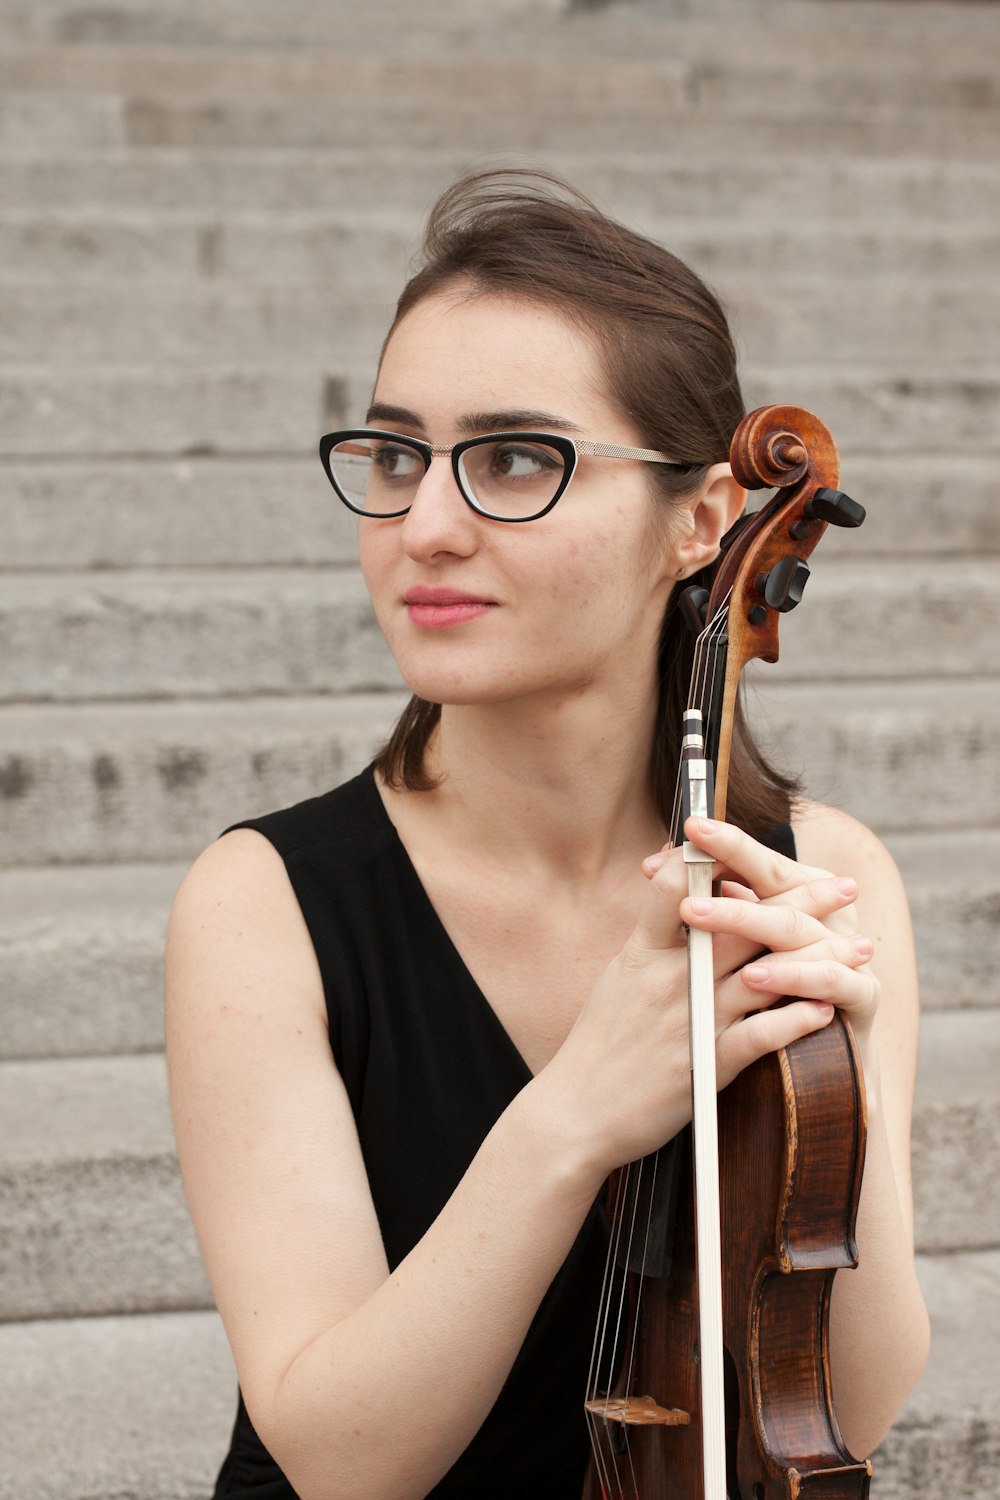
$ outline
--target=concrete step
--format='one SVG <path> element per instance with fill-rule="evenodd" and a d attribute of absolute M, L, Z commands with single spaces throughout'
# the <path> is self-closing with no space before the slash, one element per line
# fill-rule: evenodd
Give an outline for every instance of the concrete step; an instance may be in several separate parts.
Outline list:
<path fill-rule="evenodd" d="M 125 864 L 108 866 L 0 870 L 0 982 L 4 995 L 4 1022 L 0 1056 L 27 1058 L 134 1054 L 161 1050 L 163 1043 L 163 996 L 162 959 L 168 914 L 186 865 Z"/>
<path fill-rule="evenodd" d="M 364 692 L 398 688 L 400 679 L 371 610 L 368 594 L 358 569 L 231 569 L 4 576 L 0 611 L 0 703 Z M 830 558 L 817 554 L 804 607 L 782 625 L 777 681 L 997 675 L 999 668 L 993 644 L 1000 629 L 1000 558 L 920 559 Z"/>
<path fill-rule="evenodd" d="M 176 863 L 0 869 L 0 980 L 5 998 L 0 1057 L 21 1059 L 126 1054 L 159 1050 L 162 1043 L 162 956 L 168 912 L 186 866 Z M 893 834 L 889 846 L 901 869 L 911 902 L 925 1009 L 968 1009 L 996 1004 L 996 974 L 1000 959 L 996 914 L 1000 900 L 1000 829 L 969 833 Z"/>
<path fill-rule="evenodd" d="M 226 697 L 257 694 L 346 693 L 400 688 L 399 675 L 377 626 L 359 570 L 236 570 L 83 575 L 37 575 L 5 579 L 0 610 L 0 700 Z"/>
<path fill-rule="evenodd" d="M 841 806 L 884 835 L 901 831 L 991 827 L 1000 822 L 1000 764 L 994 750 L 1000 730 L 1000 695 L 993 680 L 925 680 L 915 684 L 894 681 L 841 684 L 777 683 L 758 671 L 750 697 L 751 711 L 777 762 L 803 774 L 808 792 L 819 800 Z"/>
<path fill-rule="evenodd" d="M 84 372 L 0 365 L 0 443 L 10 457 L 32 456 L 121 455 L 138 459 L 166 454 L 188 457 L 221 452 L 258 456 L 315 453 L 319 433 L 347 425 L 348 384 L 342 374 L 327 373 L 329 365 L 298 367 L 282 360 L 270 367 L 201 365 L 173 369 L 149 365 L 109 368 L 101 364 Z"/>
<path fill-rule="evenodd" d="M 489 33 L 502 51 L 525 45 L 518 33 L 528 28 L 533 37 L 558 37 L 569 51 L 592 46 L 599 37 L 613 55 L 633 40 L 638 50 L 666 33 L 676 37 L 680 55 L 702 50 L 709 27 L 723 23 L 741 43 L 732 50 L 766 57 L 765 42 L 788 64 L 806 62 L 820 38 L 838 55 L 862 68 L 868 55 L 879 46 L 898 45 L 901 61 L 917 63 L 923 58 L 967 56 L 973 43 L 988 44 L 996 35 L 985 3 L 860 3 L 816 4 L 806 0 L 648 0 L 618 5 L 605 0 L 496 0 L 485 13 L 478 0 L 450 0 L 447 6 L 429 8 L 420 28 L 405 28 L 411 14 L 404 0 L 369 0 L 363 10 L 338 5 L 331 25 L 331 9 L 319 0 L 299 0 L 276 11 L 263 0 L 218 0 L 208 15 L 192 0 L 181 0 L 165 12 L 147 0 L 94 9 L 75 0 L 8 0 L 5 22 L 12 41 L 35 44 L 169 46 L 217 48 L 323 48 L 335 41 L 354 47 L 372 44 L 373 37 L 413 49 L 407 55 L 422 56 L 444 42 L 466 43 L 473 22 L 477 34 Z"/>
<path fill-rule="evenodd" d="M 232 823 L 316 794 L 342 781 L 369 762 L 402 705 L 401 695 L 389 693 L 346 697 L 266 698 L 215 703 L 165 702 L 156 704 L 10 708 L 0 711 L 0 849 L 6 865 L 189 859 Z"/>
<path fill-rule="evenodd" d="M 56 283 L 27 277 L 5 287 L 6 313 L 0 333 L 0 363 L 83 365 L 144 362 L 154 350 L 161 361 L 229 360 L 261 365 L 276 348 L 284 361 L 318 363 L 333 356 L 355 364 L 354 351 L 378 346 L 407 273 L 402 260 L 384 276 L 371 268 L 326 284 L 248 286 L 237 280 L 162 284 L 152 297 L 147 286 L 125 282 Z M 941 284 L 927 278 L 867 280 L 812 275 L 783 276 L 777 285 L 730 273 L 715 286 L 729 312 L 740 347 L 753 353 L 766 350 L 775 362 L 820 360 L 853 366 L 869 360 L 921 361 L 932 348 L 940 360 L 991 360 L 996 354 L 995 328 L 1000 321 L 1000 294 L 994 273 Z"/>
<path fill-rule="evenodd" d="M 997 1003 L 997 973 L 1000 968 L 1000 924 L 996 921 L 1000 903 L 1000 829 L 978 828 L 965 832 L 893 833 L 886 842 L 902 873 L 910 900 L 924 1006 L 928 1009 L 970 1008 Z"/>
<path fill-rule="evenodd" d="M 28 460 L 3 465 L 5 567 L 42 570 L 329 566 L 357 561 L 357 522 L 330 491 L 316 457 L 276 458 L 258 455 L 251 459 L 219 458 L 120 460 Z M 869 508 L 861 533 L 827 529 L 817 570 L 824 569 L 831 558 L 985 555 L 1000 551 L 1000 511 L 996 504 L 996 459 L 972 454 L 866 455 L 854 451 L 845 467 L 842 484 Z"/>
<path fill-rule="evenodd" d="M 290 213 L 275 217 L 249 212 L 191 214 L 184 211 L 115 210 L 100 214 L 50 205 L 46 210 L 6 210 L 0 228 L 0 289 L 25 277 L 79 281 L 147 280 L 159 288 L 173 281 L 189 288 L 194 280 L 227 277 L 241 284 L 347 284 L 372 274 L 398 275 L 418 249 L 419 229 L 416 215 L 353 211 L 349 204 L 329 213 Z M 986 277 L 995 267 L 1000 246 L 1000 231 L 996 227 L 919 221 L 878 226 L 832 223 L 800 223 L 778 226 L 767 223 L 655 219 L 643 214 L 636 226 L 672 249 L 709 278 L 781 276 L 947 278 Z"/>
<path fill-rule="evenodd" d="M 796 222 L 855 224 L 860 229 L 947 222 L 995 228 L 1000 218 L 1000 161 L 938 160 L 925 155 L 901 160 L 863 156 L 846 161 L 825 157 L 806 159 L 788 150 L 749 160 L 730 151 L 703 153 L 675 147 L 663 151 L 548 150 L 545 162 L 624 219 L 703 220 L 776 225 L 787 215 L 784 205 L 794 204 Z M 411 214 L 416 225 L 438 194 L 476 154 L 464 149 L 422 151 L 417 162 L 403 146 L 394 149 L 266 150 L 184 149 L 176 148 L 62 152 L 0 151 L 0 200 L 16 211 L 83 210 L 95 214 L 145 209 L 220 214 L 337 213 L 349 205 L 355 212 L 385 209 L 388 190 L 394 214 Z"/>
<path fill-rule="evenodd" d="M 0 1320 L 176 1309 L 208 1305 L 210 1300 L 173 1153 L 163 1057 L 153 1056 L 16 1061 L 0 1063 L 0 1184 L 7 1235 L 0 1253 Z M 925 1018 L 913 1142 L 917 1245 L 933 1252 L 995 1248 L 1000 1244 L 1000 1096 L 1000 1009 L 932 1013 Z"/>
<path fill-rule="evenodd" d="M 235 1376 L 221 1324 L 213 1312 L 11 1323 L 0 1328 L 0 1401 L 13 1418 L 1 1439 L 0 1500 L 110 1500 L 203 1500 L 226 1450 L 235 1404 Z M 915 1495 L 960 1493 L 968 1500 L 993 1500 L 1000 1439 L 994 1408 L 995 1353 L 1000 1333 L 1000 1255 L 988 1253 L 918 1258 L 918 1273 L 930 1311 L 934 1336 L 928 1369 L 876 1458 L 871 1500 L 911 1500 Z M 53 1427 L 62 1435 L 57 1454 L 50 1448 Z"/>
<path fill-rule="evenodd" d="M 371 390 L 378 340 L 367 350 L 355 350 L 355 364 L 342 363 L 340 339 L 331 333 L 327 358 L 300 365 L 288 360 L 268 365 L 225 364 L 97 366 L 82 369 L 0 364 L 0 443 L 9 459 L 236 455 L 302 456 L 315 453 L 318 434 L 362 420 Z M 789 401 L 818 413 L 836 436 L 847 475 L 856 456 L 903 454 L 908 462 L 924 458 L 981 456 L 1000 450 L 1000 367 L 991 362 L 881 363 L 854 367 L 820 364 L 750 365 L 744 381 L 749 406 Z"/>
<path fill-rule="evenodd" d="M 175 1500 L 205 1500 L 226 1451 L 236 1406 L 236 1375 L 218 1315 L 203 1311 L 140 1316 L 17 1323 L 0 1327 L 0 1400 L 9 1417 L 0 1436 L 0 1500 Z"/>
<path fill-rule="evenodd" d="M 452 109 L 445 122 L 426 106 L 408 115 L 379 111 L 367 117 L 332 102 L 296 106 L 274 100 L 170 103 L 103 95 L 57 97 L 42 93 L 10 95 L 0 101 L 0 147 L 32 148 L 182 147 L 293 148 L 392 145 L 405 135 L 416 149 L 446 146 L 457 137 L 486 153 L 502 133 L 510 149 L 541 152 L 574 147 L 595 132 L 594 109 L 559 110 L 554 104 L 525 114 L 523 99 L 510 99 L 504 110 Z M 935 158 L 991 159 L 995 153 L 1000 117 L 994 112 L 938 108 L 932 112 L 904 108 L 885 116 L 808 111 L 799 116 L 750 116 L 744 120 L 714 108 L 696 112 L 686 105 L 663 107 L 651 102 L 647 145 L 671 147 L 681 138 L 695 151 L 722 151 L 732 142 L 749 152 L 779 151 L 812 156 L 872 153 L 883 157 L 922 155 Z M 599 141 L 603 149 L 618 139 L 626 149 L 635 141 L 638 121 L 623 108 L 614 117 L 601 113 Z"/>
<path fill-rule="evenodd" d="M 186 859 L 231 823 L 317 793 L 363 766 L 389 728 L 403 700 L 397 693 L 123 704 L 8 706 L 0 711 L 0 851 L 9 866 Z M 846 807 L 883 834 L 1000 825 L 1000 775 L 993 749 L 1000 731 L 1000 698 L 992 678 L 953 681 L 771 684 L 752 693 L 752 710 L 778 760 L 804 772 L 810 794 Z"/>

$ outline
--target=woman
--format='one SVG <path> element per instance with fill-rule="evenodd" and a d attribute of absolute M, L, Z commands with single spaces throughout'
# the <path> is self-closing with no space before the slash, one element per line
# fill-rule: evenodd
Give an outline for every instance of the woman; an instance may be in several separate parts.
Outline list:
<path fill-rule="evenodd" d="M 679 583 L 711 567 L 744 499 L 724 460 L 742 408 L 729 330 L 714 297 L 682 263 L 537 173 L 513 182 L 487 173 L 456 184 L 434 209 L 423 270 L 407 286 L 384 348 L 365 434 L 333 434 L 322 445 L 329 478 L 360 519 L 360 556 L 378 619 L 414 698 L 373 770 L 327 795 L 226 832 L 192 867 L 175 901 L 168 947 L 168 1045 L 179 1152 L 206 1263 L 239 1371 L 243 1402 L 217 1494 L 365 1500 L 427 1496 L 580 1495 L 587 1442 L 581 1403 L 603 1262 L 599 1191 L 611 1170 L 669 1141 L 690 1118 L 684 923 L 714 932 L 720 1087 L 753 1060 L 829 1023 L 835 1003 L 854 1023 L 868 1089 L 869 1144 L 859 1218 L 860 1270 L 837 1278 L 831 1328 L 834 1395 L 846 1443 L 865 1455 L 881 1440 L 926 1359 L 927 1323 L 914 1274 L 908 1156 L 917 1017 L 916 984 L 904 898 L 892 862 L 875 837 L 842 813 L 795 798 L 740 730 L 729 824 L 688 828 L 729 877 L 721 895 L 693 909 L 679 852 L 663 848 L 690 642 L 671 614 Z"/>

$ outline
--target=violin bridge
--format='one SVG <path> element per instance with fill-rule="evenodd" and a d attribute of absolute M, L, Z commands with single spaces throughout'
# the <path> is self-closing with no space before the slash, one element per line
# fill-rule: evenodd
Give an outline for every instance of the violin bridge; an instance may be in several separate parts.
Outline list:
<path fill-rule="evenodd" d="M 676 1426 L 690 1424 L 690 1414 L 680 1409 L 662 1407 L 650 1396 L 597 1399 L 585 1402 L 585 1410 L 592 1415 L 626 1425 L 644 1426 L 649 1425 Z"/>

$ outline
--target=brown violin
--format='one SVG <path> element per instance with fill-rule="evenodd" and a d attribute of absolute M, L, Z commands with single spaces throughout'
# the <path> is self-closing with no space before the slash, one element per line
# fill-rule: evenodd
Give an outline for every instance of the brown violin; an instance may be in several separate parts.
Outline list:
<path fill-rule="evenodd" d="M 714 1018 L 709 990 L 707 1023 L 699 1023 L 692 978 L 692 1029 L 695 1100 L 693 1127 L 651 1157 L 618 1171 L 607 1188 L 611 1243 L 586 1405 L 594 1450 L 583 1495 L 590 1500 L 856 1500 L 868 1495 L 872 1464 L 855 1460 L 844 1447 L 831 1400 L 828 1330 L 834 1274 L 857 1265 L 855 1232 L 866 1132 L 863 1076 L 850 1027 L 839 1012 L 828 1026 L 753 1064 L 715 1099 Z M 748 490 L 774 489 L 776 494 L 729 533 L 711 591 L 689 590 L 683 606 L 698 632 L 670 837 L 678 844 L 688 810 L 725 818 L 734 728 L 741 674 L 749 660 L 777 661 L 779 617 L 800 601 L 809 572 L 808 559 L 829 524 L 856 527 L 865 516 L 862 507 L 838 490 L 839 460 L 831 434 L 813 415 L 799 408 L 775 405 L 749 414 L 734 435 L 730 457 L 736 479 Z M 699 1025 L 707 1030 L 711 1081 L 700 1093 L 693 1045 Z M 711 863 L 686 845 L 685 858 L 704 866 L 698 878 L 711 882 Z"/>

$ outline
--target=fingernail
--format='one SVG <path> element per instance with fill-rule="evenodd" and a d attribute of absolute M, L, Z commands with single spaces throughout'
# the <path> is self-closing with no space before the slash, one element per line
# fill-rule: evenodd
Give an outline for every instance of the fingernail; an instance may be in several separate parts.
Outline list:
<path fill-rule="evenodd" d="M 836 886 L 839 892 L 846 897 L 854 897 L 857 893 L 857 884 L 855 880 L 848 877 L 837 879 Z"/>
<path fill-rule="evenodd" d="M 690 904 L 692 911 L 699 915 L 707 915 L 711 913 L 712 909 L 712 902 L 708 899 L 691 899 Z"/>
<path fill-rule="evenodd" d="M 816 1010 L 825 1018 L 831 1018 L 834 1012 L 834 1006 L 827 1002 L 820 1002 L 815 1002 Z"/>
<path fill-rule="evenodd" d="M 755 984 L 766 982 L 770 976 L 770 971 L 767 967 L 759 965 L 751 965 L 742 971 L 743 977 L 748 983 Z"/>
<path fill-rule="evenodd" d="M 853 940 L 853 946 L 856 952 L 863 957 L 870 957 L 873 951 L 873 943 L 868 937 L 858 937 Z"/>
<path fill-rule="evenodd" d="M 644 869 L 654 872 L 662 867 L 666 860 L 666 855 L 663 853 L 656 853 L 645 858 L 642 863 Z"/>
<path fill-rule="evenodd" d="M 709 819 L 701 818 L 698 822 L 698 830 L 702 835 L 710 836 L 718 831 L 718 823 Z"/>

